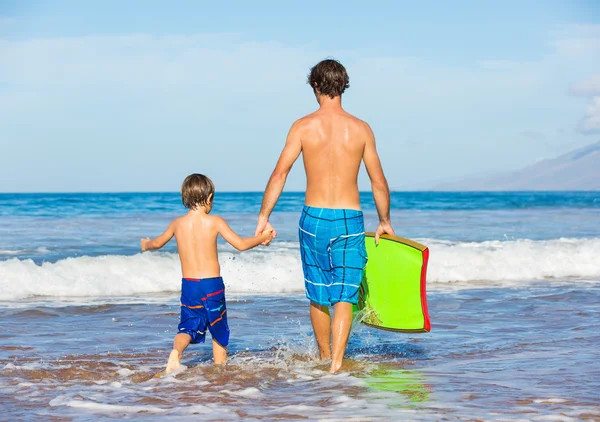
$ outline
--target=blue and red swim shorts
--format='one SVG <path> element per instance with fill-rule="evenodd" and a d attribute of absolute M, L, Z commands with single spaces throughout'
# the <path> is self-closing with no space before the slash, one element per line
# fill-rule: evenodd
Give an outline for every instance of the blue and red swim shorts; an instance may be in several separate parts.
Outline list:
<path fill-rule="evenodd" d="M 230 332 L 227 322 L 227 313 L 225 295 L 225 286 L 221 277 L 199 279 L 183 278 L 182 281 L 180 322 L 178 328 L 178 332 L 187 334 L 191 336 L 191 343 L 201 343 L 205 341 L 206 330 L 210 331 L 213 339 L 223 346 L 227 346 Z"/>

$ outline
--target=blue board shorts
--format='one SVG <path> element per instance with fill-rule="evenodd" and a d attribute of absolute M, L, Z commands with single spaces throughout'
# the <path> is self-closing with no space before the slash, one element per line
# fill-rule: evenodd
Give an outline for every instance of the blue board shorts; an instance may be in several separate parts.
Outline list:
<path fill-rule="evenodd" d="M 179 333 L 187 334 L 191 336 L 191 343 L 201 343 L 205 341 L 206 330 L 209 330 L 213 339 L 223 346 L 227 346 L 230 332 L 227 322 L 225 294 L 225 286 L 221 277 L 196 279 L 184 278 L 182 280 L 180 322 L 178 328 Z"/>
<path fill-rule="evenodd" d="M 363 213 L 359 210 L 318 208 L 305 206 L 300 217 L 299 230 L 300 251 L 304 275 L 306 296 L 310 301 L 320 305 L 330 306 L 339 302 L 348 302 L 357 305 L 359 289 L 367 261 L 365 244 L 364 223 Z"/>

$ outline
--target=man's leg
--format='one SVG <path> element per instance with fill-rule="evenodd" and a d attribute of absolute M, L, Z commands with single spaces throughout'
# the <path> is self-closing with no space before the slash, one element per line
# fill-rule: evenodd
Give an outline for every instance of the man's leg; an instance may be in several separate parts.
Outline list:
<path fill-rule="evenodd" d="M 183 352 L 191 342 L 191 336 L 187 334 L 181 333 L 175 336 L 174 342 L 173 349 L 170 354 L 165 372 L 167 375 L 175 370 L 180 368 L 180 360 L 181 362 Z"/>
<path fill-rule="evenodd" d="M 331 344 L 330 340 L 331 334 L 331 321 L 328 307 L 311 302 L 310 309 L 310 316 L 313 329 L 318 346 L 321 360 L 331 359 Z"/>
<path fill-rule="evenodd" d="M 341 368 L 343 359 L 347 345 L 352 323 L 353 305 L 347 302 L 339 302 L 334 305 L 334 315 L 332 327 L 333 343 L 333 353 L 330 373 L 335 373 Z"/>

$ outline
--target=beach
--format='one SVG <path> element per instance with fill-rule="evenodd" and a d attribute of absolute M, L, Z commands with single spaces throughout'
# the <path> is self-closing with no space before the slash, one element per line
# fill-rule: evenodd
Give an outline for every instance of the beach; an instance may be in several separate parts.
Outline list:
<path fill-rule="evenodd" d="M 513 193 L 475 193 L 393 192 L 392 197 L 392 223 L 398 235 L 416 240 L 430 247 L 427 296 L 433 331 L 421 334 L 390 333 L 354 323 L 343 370 L 337 375 L 328 374 L 328 365 L 318 361 L 304 294 L 297 238 L 298 217 L 303 201 L 302 193 L 284 193 L 271 219 L 279 234 L 273 245 L 240 254 L 224 244 L 218 245 L 227 294 L 231 338 L 226 367 L 212 367 L 210 345 L 191 345 L 183 357 L 184 370 L 160 379 L 151 378 L 164 367 L 178 323 L 180 275 L 174 241 L 162 252 L 139 254 L 139 238 L 159 235 L 172 218 L 184 212 L 177 193 L 113 194 L 0 194 L 0 399 L 6 420 L 96 420 L 126 418 L 135 420 L 186 419 L 217 420 L 600 420 L 600 367 L 596 364 L 600 340 L 600 199 L 598 192 Z M 223 216 L 241 235 L 252 235 L 262 194 L 216 192 L 214 213 Z M 368 230 L 375 230 L 377 219 L 370 193 L 360 195 Z"/>

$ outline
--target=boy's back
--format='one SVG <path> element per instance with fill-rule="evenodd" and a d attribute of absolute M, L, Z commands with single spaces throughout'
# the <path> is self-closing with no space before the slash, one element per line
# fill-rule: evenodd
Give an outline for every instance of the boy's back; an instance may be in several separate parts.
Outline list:
<path fill-rule="evenodd" d="M 182 270 L 182 276 L 185 278 L 207 278 L 220 276 L 220 267 L 217 255 L 217 238 L 219 233 L 218 228 L 221 218 L 202 213 L 189 213 L 173 221 L 173 231 L 176 239 Z"/>
<path fill-rule="evenodd" d="M 152 241 L 148 238 L 141 241 L 142 251 L 159 249 L 167 243 L 174 235 L 176 239 L 182 268 L 182 277 L 198 279 L 216 277 L 220 277 L 220 266 L 218 261 L 217 244 L 217 238 L 220 234 L 227 242 L 240 251 L 250 249 L 271 238 L 271 230 L 253 238 L 242 238 L 233 231 L 222 217 L 208 215 L 212 208 L 212 195 L 210 202 L 203 207 L 190 210 L 187 214 L 172 221 L 164 233 Z"/>

